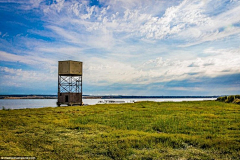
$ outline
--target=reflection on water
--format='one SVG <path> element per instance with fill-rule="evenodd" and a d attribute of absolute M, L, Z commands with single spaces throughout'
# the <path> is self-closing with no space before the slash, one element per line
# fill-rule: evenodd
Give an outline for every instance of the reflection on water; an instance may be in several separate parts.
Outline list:
<path fill-rule="evenodd" d="M 56 107 L 56 105 L 57 99 L 0 99 L 0 110 L 3 107 L 7 109 L 14 109 L 33 108 L 52 107 Z M 216 100 L 216 98 L 147 98 L 145 99 L 112 99 L 110 100 L 116 101 L 120 101 L 118 100 L 124 101 L 127 103 L 129 103 L 135 101 L 135 102 L 140 101 L 152 101 L 161 102 L 170 101 L 174 102 L 189 101 L 195 101 L 212 100 Z M 83 99 L 83 103 L 85 104 L 92 105 L 96 104 L 100 101 L 109 100 L 109 99 Z"/>

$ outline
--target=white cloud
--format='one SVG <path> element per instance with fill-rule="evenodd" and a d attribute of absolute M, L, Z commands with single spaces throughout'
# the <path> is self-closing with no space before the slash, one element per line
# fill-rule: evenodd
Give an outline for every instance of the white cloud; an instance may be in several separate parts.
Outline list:
<path fill-rule="evenodd" d="M 50 64 L 54 63 L 53 60 L 48 59 L 44 58 L 34 55 L 18 55 L 9 53 L 2 51 L 0 51 L 0 56 L 2 61 L 17 62 L 19 62 L 32 65 L 45 63 L 49 63 Z"/>
<path fill-rule="evenodd" d="M 140 28 L 140 32 L 142 35 L 146 35 L 147 38 L 160 39 L 167 37 L 165 36 L 176 34 L 182 31 L 190 26 L 196 26 L 208 23 L 209 19 L 210 18 L 203 14 L 203 11 L 202 7 L 205 4 L 200 1 L 191 1 L 185 0 L 177 6 L 174 6 L 166 9 L 165 14 L 161 17 L 153 17 Z"/>
<path fill-rule="evenodd" d="M 209 41 L 212 41 L 223 38 L 233 35 L 239 34 L 240 32 L 240 27 L 236 26 L 233 26 L 237 23 L 240 23 L 240 18 L 237 13 L 240 9 L 240 5 L 237 6 L 227 11 L 212 17 L 208 21 L 206 24 L 188 28 L 186 30 L 179 34 L 179 36 L 183 39 L 187 39 L 187 41 L 192 41 L 185 44 L 179 46 L 183 47 L 186 47 L 198 44 Z"/>
<path fill-rule="evenodd" d="M 118 82 L 125 83 L 131 83 L 133 78 L 135 77 L 135 75 L 136 69 L 134 68 L 130 65 L 126 63 L 122 63 L 114 60 L 111 60 L 107 59 L 107 60 L 100 58 L 91 58 L 91 59 L 85 62 L 84 73 L 85 79 L 87 79 L 87 83 L 91 84 L 100 85 L 109 85 L 115 83 L 120 83 Z"/>
<path fill-rule="evenodd" d="M 7 32 L 3 34 L 2 37 L 2 38 L 10 36 L 9 35 Z"/>
<path fill-rule="evenodd" d="M 54 2 L 50 5 L 47 5 L 45 6 L 43 11 L 46 13 L 49 13 L 50 11 L 52 15 L 54 12 L 51 12 L 53 10 L 57 12 L 57 13 L 61 13 L 60 12 L 64 6 L 65 0 L 55 0 L 57 1 L 52 1 Z"/>
<path fill-rule="evenodd" d="M 74 56 L 78 56 L 82 53 L 83 49 L 82 48 L 69 46 L 57 47 L 51 46 L 53 47 L 47 46 L 44 47 L 38 46 L 39 47 L 35 49 L 39 51 L 39 52 L 50 53 L 54 55 L 57 53 L 58 54 L 63 55 Z"/>
<path fill-rule="evenodd" d="M 31 55 L 30 54 L 26 55 L 18 55 L 9 53 L 2 51 L 0 51 L 0 55 L 1 61 L 12 62 L 26 64 L 35 68 L 40 68 L 46 71 L 50 71 L 50 73 L 52 73 L 57 70 L 57 67 L 55 66 L 57 63 L 54 59 L 50 59 L 45 57 L 41 57 L 35 54 Z"/>
<path fill-rule="evenodd" d="M 33 9 L 38 8 L 40 7 L 42 3 L 44 3 L 45 0 L 0 0 L 0 3 L 5 3 L 16 4 L 20 4 L 20 6 L 21 7 L 17 6 L 18 7 L 24 10 L 29 10 Z M 12 7 L 17 7 L 15 6 L 14 6 Z"/>
<path fill-rule="evenodd" d="M 218 50 L 210 48 L 205 50 L 204 53 L 212 54 L 207 57 L 203 57 L 195 59 L 187 59 L 179 61 L 180 60 L 173 60 L 167 59 L 165 60 L 161 57 L 149 61 L 144 64 L 145 71 L 149 73 L 145 75 L 150 77 L 149 80 L 156 82 L 155 78 L 159 77 L 159 82 L 164 81 L 180 80 L 187 79 L 195 79 L 199 77 L 212 77 L 221 76 L 227 74 L 234 74 L 240 72 L 240 49 L 220 49 Z"/>
<path fill-rule="evenodd" d="M 42 72 L 29 70 L 15 69 L 7 67 L 0 67 L 0 72 L 4 74 L 1 77 L 1 81 L 4 81 L 4 85 L 6 86 L 25 87 L 34 87 L 31 85 L 38 86 L 38 84 L 46 83 L 46 84 L 50 82 L 56 82 L 57 80 L 57 76 L 54 74 L 48 74 L 46 77 L 46 73 Z"/>
<path fill-rule="evenodd" d="M 188 47 L 190 46 L 199 44 L 205 42 L 212 41 L 228 37 L 228 36 L 235 35 L 240 33 L 240 28 L 236 27 L 232 27 L 230 28 L 223 30 L 225 31 L 220 32 L 217 30 L 214 31 L 214 32 L 202 34 L 202 35 L 198 37 L 201 37 L 197 39 L 196 38 L 194 42 L 187 43 L 182 45 L 179 45 L 179 47 Z M 189 31 L 189 34 L 193 33 L 191 32 L 193 31 Z M 194 34 L 195 33 L 191 34 L 194 35 Z"/>
<path fill-rule="evenodd" d="M 47 26 L 54 30 L 58 33 L 61 33 L 65 38 L 70 39 L 74 42 L 78 42 L 75 39 L 76 35 L 83 34 L 86 30 L 90 36 L 94 35 L 94 38 L 101 36 L 101 37 L 105 37 L 110 36 L 113 40 L 112 33 L 133 33 L 138 32 L 139 27 L 151 16 L 146 13 L 141 13 L 141 10 L 137 9 L 130 9 L 126 8 L 121 10 L 117 10 L 111 9 L 110 5 L 103 7 L 99 8 L 95 6 L 88 6 L 88 4 L 79 2 L 74 2 L 73 4 L 69 3 L 64 3 L 64 7 L 61 8 L 61 13 L 57 14 L 59 10 L 54 6 L 57 4 L 53 4 L 53 7 L 45 7 L 44 11 L 46 15 L 49 15 L 47 21 L 49 21 L 51 25 Z M 69 22 L 72 25 L 69 29 Z M 89 37 L 85 33 L 84 36 Z M 73 29 L 75 32 L 74 34 Z"/>
<path fill-rule="evenodd" d="M 2 61 L 15 62 L 19 62 L 27 64 L 32 64 L 32 65 L 36 63 L 38 61 L 34 60 L 33 61 L 33 57 L 29 57 L 17 55 L 9 53 L 2 51 L 0 51 L 1 62 Z"/>
<path fill-rule="evenodd" d="M 64 38 L 68 42 L 81 44 L 86 36 L 89 42 L 94 42 L 97 47 L 107 47 L 107 43 L 114 41 L 127 35 L 131 38 L 134 37 L 146 39 L 155 39 L 159 40 L 169 37 L 187 42 L 187 44 L 182 44 L 179 46 L 188 46 L 198 44 L 207 41 L 211 41 L 231 35 L 239 33 L 239 27 L 233 27 L 233 29 L 219 32 L 219 28 L 225 28 L 235 23 L 239 23 L 238 11 L 240 6 L 237 1 L 231 1 L 236 7 L 228 10 L 219 14 L 219 13 L 212 16 L 209 11 L 210 5 L 215 10 L 224 3 L 219 1 L 215 2 L 208 0 L 203 1 L 195 0 L 185 0 L 178 4 L 171 1 L 167 2 L 163 1 L 138 1 L 134 0 L 128 1 L 99 1 L 104 6 L 90 6 L 88 1 L 70 1 L 58 0 L 49 5 L 42 3 L 42 0 L 32 1 L 33 6 L 39 7 L 45 13 L 44 20 L 48 23 L 47 27 L 51 29 Z M 92 39 L 98 38 L 98 42 L 107 39 L 102 46 Z M 163 7 L 167 4 L 174 4 L 173 6 L 166 8 Z M 165 14 L 161 14 L 165 9 Z M 212 14 L 217 11 L 211 11 Z"/>
<path fill-rule="evenodd" d="M 80 38 L 81 38 L 79 34 L 77 32 L 65 30 L 62 28 L 55 26 L 48 26 L 46 27 L 52 30 L 56 33 L 61 36 L 67 41 L 73 43 L 81 43 Z"/>
<path fill-rule="evenodd" d="M 121 42 L 133 38 L 143 39 L 143 41 L 152 40 L 157 40 L 157 41 L 168 38 L 183 41 L 179 46 L 182 47 L 186 47 L 202 43 L 208 41 L 212 41 L 226 37 L 234 34 L 238 34 L 240 30 L 238 26 L 232 26 L 232 24 L 239 22 L 239 17 L 236 13 L 238 12 L 240 6 L 236 2 L 235 8 L 230 8 L 229 10 L 213 16 L 209 13 L 209 5 L 212 5 L 212 1 L 185 0 L 178 4 L 168 8 L 164 11 L 163 5 L 167 2 L 134 1 L 134 0 L 129 2 L 121 1 L 113 1 L 99 2 L 106 4 L 102 7 L 96 6 L 89 6 L 88 1 L 79 2 L 75 1 L 71 2 L 66 2 L 62 1 L 56 2 L 49 6 L 44 6 L 42 7 L 46 15 L 47 27 L 51 29 L 67 42 L 83 45 L 91 45 L 97 48 L 104 48 L 108 49 L 117 45 Z M 158 8 L 158 10 L 155 9 L 151 10 L 151 8 Z M 114 5 L 118 5 L 119 7 L 114 7 Z M 222 31 L 219 31 L 223 28 L 226 28 Z"/>
<path fill-rule="evenodd" d="M 168 88 L 167 89 L 167 90 L 171 90 L 180 91 L 192 91 L 190 90 L 195 91 L 204 91 L 204 89 L 199 87 L 170 87 Z"/>
<path fill-rule="evenodd" d="M 148 84 L 160 82 L 167 82 L 175 80 L 195 80 L 202 77 L 212 77 L 223 76 L 221 75 L 240 73 L 240 55 L 240 49 L 219 49 L 209 48 L 204 51 L 205 54 L 209 54 L 209 56 L 195 59 L 175 60 L 169 59 L 165 59 L 165 60 L 161 57 L 147 61 L 143 64 L 139 64 L 135 66 L 128 63 L 121 63 L 117 61 L 111 60 L 106 60 L 98 58 L 93 58 L 86 62 L 85 71 L 85 77 L 89 83 L 97 85 L 108 85 L 116 83 L 144 84 Z"/>

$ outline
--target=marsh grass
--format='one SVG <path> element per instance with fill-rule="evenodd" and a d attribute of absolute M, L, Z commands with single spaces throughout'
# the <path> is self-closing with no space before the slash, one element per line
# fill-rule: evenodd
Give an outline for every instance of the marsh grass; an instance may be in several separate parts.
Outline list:
<path fill-rule="evenodd" d="M 1 132 L 0 140 L 0 156 L 35 156 L 39 159 L 239 159 L 240 155 L 240 106 L 235 104 L 210 101 L 204 101 L 200 102 L 160 102 L 142 102 L 131 104 L 116 104 L 85 106 L 48 108 L 16 110 L 0 110 L 0 117 Z"/>

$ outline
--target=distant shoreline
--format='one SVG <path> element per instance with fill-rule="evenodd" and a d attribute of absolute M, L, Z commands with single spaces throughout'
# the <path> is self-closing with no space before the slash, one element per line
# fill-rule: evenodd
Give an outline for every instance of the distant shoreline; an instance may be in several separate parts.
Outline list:
<path fill-rule="evenodd" d="M 0 99 L 57 99 L 57 96 L 0 96 Z"/>
<path fill-rule="evenodd" d="M 124 96 L 120 95 L 112 96 L 97 96 L 83 95 L 83 99 L 134 99 L 132 98 L 136 99 L 141 98 L 141 99 L 148 98 L 181 98 L 217 98 L 221 96 Z M 0 95 L 0 99 L 56 99 L 58 98 L 57 95 Z"/>

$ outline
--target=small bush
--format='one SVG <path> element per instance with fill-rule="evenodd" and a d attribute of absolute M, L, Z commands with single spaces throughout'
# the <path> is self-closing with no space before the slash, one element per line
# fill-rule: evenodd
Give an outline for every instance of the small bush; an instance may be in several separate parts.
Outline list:
<path fill-rule="evenodd" d="M 231 95 L 230 97 L 229 95 L 225 101 L 227 103 L 232 103 L 234 101 L 235 97 L 236 96 Z"/>
<path fill-rule="evenodd" d="M 11 109 L 8 109 L 3 106 L 2 105 L 2 110 L 6 110 L 7 111 Z"/>
<path fill-rule="evenodd" d="M 227 97 L 228 96 L 223 96 L 225 97 L 219 97 L 218 96 L 217 101 L 224 102 L 226 101 Z"/>
<path fill-rule="evenodd" d="M 233 103 L 238 104 L 240 104 L 240 99 L 238 98 L 236 98 L 233 102 Z"/>
<path fill-rule="evenodd" d="M 240 95 L 235 95 L 235 99 L 236 98 L 240 99 Z"/>

